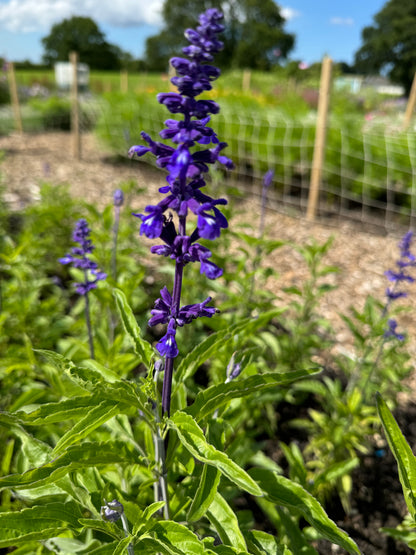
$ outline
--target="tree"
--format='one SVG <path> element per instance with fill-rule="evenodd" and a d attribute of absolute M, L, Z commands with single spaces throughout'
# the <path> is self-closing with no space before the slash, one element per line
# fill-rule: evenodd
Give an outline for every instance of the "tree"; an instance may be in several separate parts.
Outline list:
<path fill-rule="evenodd" d="M 357 71 L 367 74 L 386 73 L 393 82 L 403 85 L 407 93 L 409 93 L 416 68 L 416 0 L 390 0 L 384 6 L 374 17 L 374 25 L 365 27 L 362 32 L 363 46 L 355 53 L 355 66 Z"/>
<path fill-rule="evenodd" d="M 180 55 L 180 45 L 186 46 L 186 41 L 183 35 L 183 29 L 189 27 L 194 28 L 197 23 L 198 14 L 210 7 L 218 7 L 225 15 L 225 31 L 221 37 L 225 47 L 216 57 L 216 64 L 223 68 L 242 68 L 269 69 L 280 60 L 285 59 L 294 45 L 294 36 L 285 32 L 283 28 L 285 20 L 281 15 L 278 5 L 272 0 L 165 0 L 162 11 L 162 15 L 165 26 L 158 35 L 148 38 L 146 42 L 146 58 L 149 68 L 156 70 L 166 70 L 169 58 L 174 55 Z"/>
<path fill-rule="evenodd" d="M 94 69 L 120 69 L 120 53 L 122 51 L 118 47 L 107 42 L 104 35 L 96 24 L 91 18 L 74 16 L 52 26 L 51 30 L 48 36 L 44 37 L 42 41 L 45 51 L 43 57 L 44 62 L 49 65 L 53 65 L 56 61 L 68 61 L 69 54 L 72 50 L 78 52 L 80 61 L 87 64 Z"/>

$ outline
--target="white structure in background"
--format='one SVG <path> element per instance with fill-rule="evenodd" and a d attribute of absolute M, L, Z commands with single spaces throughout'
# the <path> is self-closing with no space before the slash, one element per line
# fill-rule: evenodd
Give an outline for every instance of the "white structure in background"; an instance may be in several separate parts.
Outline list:
<path fill-rule="evenodd" d="M 68 62 L 57 62 L 54 67 L 55 73 L 55 80 L 57 84 L 58 88 L 66 90 L 71 89 L 73 74 L 72 65 Z M 78 63 L 77 67 L 79 90 L 87 90 L 89 83 L 89 65 L 82 63 Z"/>
<path fill-rule="evenodd" d="M 380 94 L 395 96 L 403 96 L 405 92 L 404 88 L 398 85 L 392 84 L 386 77 L 380 76 L 366 76 L 346 74 L 335 78 L 334 83 L 336 89 L 344 89 L 352 93 L 358 93 L 366 89 L 371 89 Z"/>

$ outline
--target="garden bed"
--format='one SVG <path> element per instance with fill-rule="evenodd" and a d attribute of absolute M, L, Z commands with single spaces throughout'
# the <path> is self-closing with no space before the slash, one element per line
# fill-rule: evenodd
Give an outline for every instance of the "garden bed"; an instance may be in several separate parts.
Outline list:
<path fill-rule="evenodd" d="M 82 139 L 82 160 L 73 160 L 71 138 L 67 133 L 49 133 L 36 135 L 14 135 L 0 138 L 0 151 L 4 151 L 4 158 L 0 168 L 6 193 L 4 198 L 15 210 L 38 199 L 40 182 L 48 182 L 56 186 L 69 183 L 71 192 L 75 197 L 88 199 L 100 208 L 109 203 L 114 190 L 123 182 L 133 180 L 140 191 L 131 203 L 139 212 L 155 198 L 158 189 L 164 177 L 152 167 L 134 160 L 118 162 L 97 143 L 93 135 L 84 135 Z M 352 338 L 339 314 L 347 314 L 350 304 L 361 309 L 369 293 L 383 301 L 387 281 L 384 275 L 385 270 L 393 267 L 398 255 L 397 244 L 400 238 L 394 235 L 377 235 L 366 232 L 350 223 L 342 223 L 335 228 L 328 222 L 311 223 L 299 217 L 295 217 L 269 210 L 266 217 L 266 230 L 270 237 L 302 245 L 313 239 L 322 244 L 333 234 L 335 240 L 324 262 L 339 267 L 339 272 L 326 278 L 329 283 L 338 287 L 325 296 L 320 306 L 321 315 L 330 321 L 334 329 L 339 351 L 352 354 Z M 363 553 L 410 553 L 377 532 L 380 526 L 396 527 L 406 512 L 395 463 L 389 451 L 380 460 L 370 454 L 364 458 L 354 477 L 353 513 L 346 519 L 337 503 L 328 506 L 328 512 L 360 545 Z M 266 262 L 280 274 L 267 284 L 277 295 L 282 306 L 288 302 L 283 291 L 284 287 L 301 285 L 308 272 L 299 255 L 288 245 L 277 250 Z M 250 199 L 236 201 L 233 226 L 245 229 L 258 219 L 260 208 Z M 402 398 L 402 406 L 399 412 L 399 422 L 412 447 L 416 444 L 416 429 L 413 425 L 415 409 L 410 395 Z M 411 311 L 400 315 L 399 326 L 410 334 L 409 350 L 413 358 L 416 353 L 416 325 Z M 405 304 L 413 309 L 416 302 L 410 293 Z M 416 390 L 411 379 L 411 390 Z"/>

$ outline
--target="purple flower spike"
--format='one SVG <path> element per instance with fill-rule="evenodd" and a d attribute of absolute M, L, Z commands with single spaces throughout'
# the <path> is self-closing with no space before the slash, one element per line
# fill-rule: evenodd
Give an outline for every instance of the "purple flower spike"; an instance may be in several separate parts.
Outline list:
<path fill-rule="evenodd" d="M 75 283 L 76 291 L 81 295 L 87 295 L 88 292 L 97 287 L 98 281 L 106 279 L 107 274 L 98 270 L 98 265 L 87 256 L 93 251 L 94 247 L 90 238 L 89 239 L 90 231 L 86 219 L 80 219 L 76 224 L 73 234 L 73 241 L 79 243 L 81 247 L 73 247 L 71 252 L 58 260 L 62 265 L 71 264 L 76 268 L 84 270 L 84 281 L 80 283 Z"/>
<path fill-rule="evenodd" d="M 152 311 L 149 325 L 167 324 L 167 332 L 155 346 L 160 354 L 166 357 L 162 396 L 162 409 L 164 414 L 169 412 L 174 358 L 180 353 L 176 341 L 176 330 L 199 317 L 211 317 L 217 312 L 215 308 L 206 306 L 211 301 L 210 296 L 204 302 L 181 306 L 183 271 L 187 263 L 200 262 L 200 272 L 213 280 L 222 275 L 222 270 L 210 260 L 211 250 L 197 242 L 199 238 L 213 240 L 219 237 L 222 229 L 228 228 L 227 220 L 217 207 L 228 202 L 224 199 L 215 199 L 200 191 L 206 186 L 205 177 L 212 165 L 221 165 L 226 169 L 232 169 L 234 163 L 221 152 L 227 145 L 219 140 L 214 130 L 209 125 L 211 115 L 219 112 L 219 105 L 212 100 L 196 99 L 201 93 L 211 90 L 213 81 L 219 77 L 221 71 L 210 63 L 223 44 L 216 36 L 225 29 L 221 23 L 223 15 L 217 8 L 210 8 L 201 15 L 196 29 L 187 29 L 185 35 L 190 44 L 181 51 L 186 57 L 173 57 L 170 62 L 177 72 L 171 80 L 178 92 L 158 93 L 157 100 L 171 113 L 180 117 L 165 120 L 165 128 L 159 133 L 161 140 L 171 140 L 172 146 L 153 140 L 147 133 L 141 133 L 145 146 L 136 145 L 130 148 L 129 155 L 141 157 L 149 151 L 156 156 L 156 165 L 167 170 L 166 184 L 158 190 L 166 196 L 155 206 L 147 206 L 144 214 L 133 214 L 141 219 L 140 233 L 150 238 L 160 238 L 163 243 L 152 247 L 150 252 L 175 260 L 175 274 L 172 294 L 164 287 Z M 197 220 L 194 229 L 189 230 L 188 214 L 195 215 Z"/>

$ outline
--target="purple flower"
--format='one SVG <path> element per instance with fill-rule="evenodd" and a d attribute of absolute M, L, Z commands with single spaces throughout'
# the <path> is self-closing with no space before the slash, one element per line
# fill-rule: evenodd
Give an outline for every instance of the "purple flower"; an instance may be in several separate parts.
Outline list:
<path fill-rule="evenodd" d="M 116 500 L 111 501 L 102 506 L 100 512 L 103 519 L 111 522 L 115 522 L 119 520 L 124 512 L 124 508 L 122 504 Z"/>
<path fill-rule="evenodd" d="M 165 334 L 157 344 L 156 347 L 161 356 L 165 356 L 169 358 L 174 358 L 179 355 L 179 350 L 177 346 L 175 337 L 176 335 L 176 325 L 175 321 L 172 317 L 169 322 L 166 334 Z"/>
<path fill-rule="evenodd" d="M 393 286 L 386 289 L 386 293 L 387 301 L 383 311 L 383 317 L 387 314 L 391 302 L 395 301 L 396 299 L 408 297 L 405 291 L 397 289 L 402 282 L 413 283 L 415 279 L 408 271 L 408 269 L 416 266 L 416 257 L 411 253 L 410 249 L 413 236 L 413 232 L 409 231 L 404 235 L 399 244 L 400 253 L 400 257 L 396 264 L 398 267 L 398 271 L 386 270 L 385 274 L 389 281 L 393 282 Z M 394 337 L 400 341 L 404 341 L 404 335 L 396 332 L 397 322 L 393 319 L 388 319 L 388 327 L 384 334 L 384 338 L 390 338 Z"/>
<path fill-rule="evenodd" d="M 76 291 L 81 295 L 85 295 L 91 290 L 97 287 L 98 281 L 106 279 L 107 274 L 98 270 L 98 265 L 87 256 L 93 251 L 94 247 L 90 238 L 90 231 L 86 219 L 80 219 L 76 224 L 73 234 L 73 241 L 79 243 L 81 247 L 72 247 L 71 254 L 67 254 L 58 260 L 62 264 L 71 264 L 76 268 L 82 269 L 84 273 L 84 281 L 79 283 L 75 283 Z"/>
<path fill-rule="evenodd" d="M 113 196 L 114 206 L 119 207 L 120 207 L 123 205 L 124 201 L 124 195 L 122 190 L 118 189 L 114 192 Z"/>
<path fill-rule="evenodd" d="M 397 325 L 397 321 L 393 319 L 389 319 L 388 322 L 388 327 L 386 331 L 384 333 L 384 338 L 388 339 L 389 338 L 395 338 L 399 340 L 400 341 L 404 341 L 405 337 L 403 334 L 397 333 L 396 329 L 398 324 Z"/>
<path fill-rule="evenodd" d="M 172 296 L 166 286 L 160 291 L 161 297 L 156 300 L 154 307 L 151 311 L 152 316 L 148 323 L 151 326 L 168 323 L 167 332 L 156 345 L 157 349 L 162 356 L 175 357 L 179 354 L 175 338 L 177 326 L 182 327 L 198 317 L 211 317 L 219 311 L 213 307 L 205 306 L 211 301 L 211 297 L 207 297 L 202 303 L 193 304 L 182 306 L 178 312 L 174 306 Z"/>

